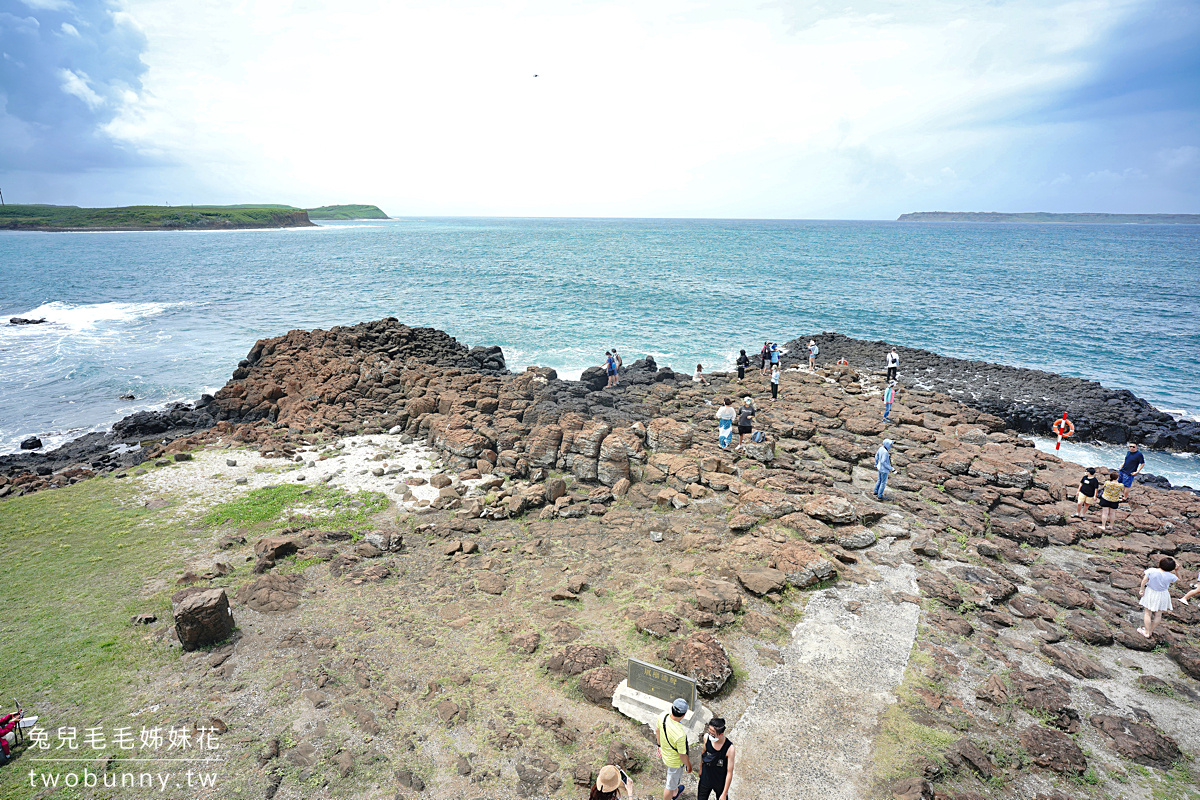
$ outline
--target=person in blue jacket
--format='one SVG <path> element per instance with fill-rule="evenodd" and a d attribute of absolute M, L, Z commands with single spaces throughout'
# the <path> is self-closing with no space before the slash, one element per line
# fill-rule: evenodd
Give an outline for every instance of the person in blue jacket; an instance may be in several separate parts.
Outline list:
<path fill-rule="evenodd" d="M 883 500 L 887 482 L 888 476 L 893 469 L 890 457 L 890 450 L 893 444 L 893 440 L 885 439 L 877 451 L 875 457 L 875 465 L 878 472 L 878 479 L 873 493 L 881 500 Z"/>

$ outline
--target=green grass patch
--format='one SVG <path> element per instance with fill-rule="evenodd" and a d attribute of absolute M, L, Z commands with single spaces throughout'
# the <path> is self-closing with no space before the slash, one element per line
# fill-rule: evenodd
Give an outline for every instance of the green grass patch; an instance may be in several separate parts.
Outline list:
<path fill-rule="evenodd" d="M 235 500 L 218 505 L 202 518 L 201 523 L 207 529 L 227 522 L 233 526 L 266 530 L 279 529 L 295 524 L 325 527 L 359 534 L 371 527 L 371 516 L 386 509 L 390 503 L 383 494 L 372 492 L 348 493 L 341 489 L 324 486 L 305 487 L 294 483 L 256 489 Z"/>
<path fill-rule="evenodd" d="M 916 775 L 915 765 L 921 759 L 926 759 L 945 767 L 944 753 L 962 736 L 957 732 L 947 732 L 921 724 L 910 717 L 900 705 L 896 703 L 883 714 L 880 733 L 875 742 L 872 770 L 875 780 L 881 784 Z"/>
<path fill-rule="evenodd" d="M 145 598 L 141 594 L 149 579 L 168 578 L 178 571 L 181 548 L 191 547 L 194 535 L 168 512 L 148 509 L 132 500 L 137 487 L 102 476 L 60 489 L 42 492 L 0 503 L 0 536 L 6 556 L 0 560 L 0 580 L 6 588 L 0 600 L 0 680 L 6 699 L 15 697 L 51 731 L 60 726 L 89 727 L 128 717 L 132 697 L 143 687 L 146 671 L 177 659 L 174 651 L 144 641 L 145 629 L 131 626 L 132 615 L 153 611 L 160 619 L 169 618 L 171 584 Z M 0 797 L 16 797 L 19 777 L 13 769 L 0 771 Z"/>

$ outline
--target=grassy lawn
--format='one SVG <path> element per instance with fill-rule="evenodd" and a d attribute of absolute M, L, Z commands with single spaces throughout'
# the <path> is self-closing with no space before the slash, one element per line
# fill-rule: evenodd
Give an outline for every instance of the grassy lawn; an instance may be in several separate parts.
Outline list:
<path fill-rule="evenodd" d="M 6 556 L 0 560 L 0 582 L 6 588 L 0 601 L 0 682 L 5 700 L 16 697 L 29 706 L 35 698 L 93 713 L 112 709 L 115 695 L 134 682 L 137 669 L 152 658 L 131 624 L 133 614 L 151 611 L 162 617 L 169 612 L 170 586 L 145 599 L 139 595 L 148 578 L 173 575 L 179 568 L 180 547 L 193 538 L 179 522 L 162 521 L 163 511 L 147 510 L 131 500 L 136 487 L 104 476 L 64 488 L 0 503 L 0 541 Z"/>

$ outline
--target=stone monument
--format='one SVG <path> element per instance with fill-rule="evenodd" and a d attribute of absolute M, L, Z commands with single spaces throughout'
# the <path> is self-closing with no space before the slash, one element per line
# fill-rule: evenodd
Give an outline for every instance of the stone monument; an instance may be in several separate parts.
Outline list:
<path fill-rule="evenodd" d="M 689 743 L 695 743 L 699 741 L 712 715 L 708 709 L 698 703 L 695 681 L 688 677 L 637 659 L 630 658 L 628 665 L 629 678 L 620 682 L 614 691 L 612 705 L 625 716 L 646 724 L 653 729 L 664 714 L 669 713 L 673 699 L 681 697 L 689 703 L 690 710 L 681 723 L 687 733 Z"/>

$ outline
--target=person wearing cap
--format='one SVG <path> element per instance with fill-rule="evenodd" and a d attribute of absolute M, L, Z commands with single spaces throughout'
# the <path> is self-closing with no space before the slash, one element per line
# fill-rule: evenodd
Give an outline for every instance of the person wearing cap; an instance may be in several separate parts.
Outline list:
<path fill-rule="evenodd" d="M 718 800 L 728 800 L 729 790 L 733 777 L 736 752 L 732 741 L 725 737 L 726 724 L 723 718 L 713 717 L 708 724 L 704 740 L 704 746 L 698 778 L 697 800 L 708 800 L 711 795 L 715 794 Z"/>
<path fill-rule="evenodd" d="M 809 367 L 810 371 L 815 371 L 816 358 L 819 353 L 819 349 L 814 340 L 810 339 L 808 343 L 809 363 Z"/>
<path fill-rule="evenodd" d="M 894 442 L 889 439 L 885 439 L 877 451 L 875 457 L 875 463 L 878 473 L 878 479 L 874 491 L 875 496 L 879 499 L 883 500 L 887 482 L 888 476 L 893 469 L 890 457 L 890 450 Z"/>
<path fill-rule="evenodd" d="M 662 800 L 678 800 L 684 789 L 683 781 L 685 772 L 691 773 L 693 768 L 688 755 L 688 743 L 682 721 L 688 712 L 690 707 L 686 699 L 678 698 L 673 701 L 670 712 L 663 715 L 656 727 L 656 731 L 659 753 L 667 769 Z"/>
<path fill-rule="evenodd" d="M 589 800 L 613 800 L 618 797 L 628 799 L 633 797 L 633 786 L 631 780 L 620 767 L 613 765 L 606 765 L 601 769 L 597 780 L 590 793 Z"/>

